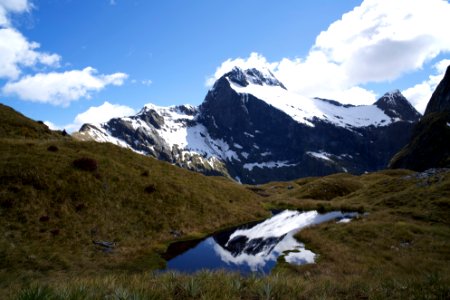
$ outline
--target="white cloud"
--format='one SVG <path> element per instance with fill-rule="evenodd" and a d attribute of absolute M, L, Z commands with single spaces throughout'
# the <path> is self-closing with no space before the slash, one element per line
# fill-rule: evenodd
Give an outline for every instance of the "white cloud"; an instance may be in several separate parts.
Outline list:
<path fill-rule="evenodd" d="M 74 123 L 81 126 L 82 124 L 89 123 L 100 123 L 105 122 L 113 118 L 133 115 L 136 114 L 136 111 L 128 106 L 116 104 L 112 104 L 106 101 L 102 105 L 95 107 L 91 107 L 83 113 L 78 114 L 75 118 Z"/>
<path fill-rule="evenodd" d="M 105 101 L 102 105 L 98 106 L 93 106 L 81 113 L 77 115 L 72 123 L 63 126 L 59 126 L 49 121 L 44 122 L 50 129 L 55 130 L 59 130 L 66 129 L 69 133 L 80 129 L 81 126 L 86 123 L 95 124 L 106 122 L 113 118 L 135 115 L 136 111 L 132 108 L 124 105 L 116 104 L 112 104 L 107 101 Z"/>
<path fill-rule="evenodd" d="M 97 74 L 97 71 L 93 67 L 88 67 L 82 70 L 73 70 L 60 73 L 55 72 L 47 73 L 41 73 L 31 76 L 26 76 L 15 82 L 9 82 L 4 86 L 3 91 L 6 94 L 15 94 L 21 99 L 35 102 L 48 103 L 53 105 L 68 106 L 70 102 L 75 101 L 81 98 L 90 98 L 92 92 L 99 91 L 108 85 L 113 85 L 120 86 L 129 75 L 122 73 L 116 73 L 108 75 Z"/>
<path fill-rule="evenodd" d="M 0 26 L 9 26 L 10 24 L 9 17 L 8 15 L 10 12 L 17 13 L 25 12 L 30 10 L 31 6 L 28 0 L 0 0 Z"/>
<path fill-rule="evenodd" d="M 34 66 L 37 64 L 41 64 L 49 66 L 59 66 L 60 56 L 56 54 L 52 54 L 36 51 L 39 47 L 39 44 L 34 42 L 30 42 L 18 31 L 12 28 L 0 28 L 0 78 L 17 79 L 21 73 L 21 68 Z"/>
<path fill-rule="evenodd" d="M 448 1 L 436 0 L 401 0 L 391 1 L 365 0 L 360 6 L 356 7 L 350 12 L 343 15 L 341 19 L 330 25 L 328 29 L 318 36 L 314 48 L 326 53 L 329 61 L 339 63 L 344 69 L 350 81 L 356 84 L 368 82 L 392 80 L 409 71 L 415 70 L 423 66 L 425 62 L 435 57 L 441 52 L 450 50 L 450 37 L 447 32 L 446 28 L 450 27 L 450 6 Z"/>
<path fill-rule="evenodd" d="M 21 73 L 23 67 L 32 67 L 40 64 L 54 67 L 59 65 L 60 56 L 56 54 L 51 54 L 38 51 L 39 45 L 38 43 L 29 41 L 18 31 L 11 26 L 9 13 L 19 13 L 28 12 L 31 8 L 31 4 L 26 0 L 0 0 L 0 78 L 13 79 L 17 79 Z"/>
<path fill-rule="evenodd" d="M 64 72 L 53 72 L 22 76 L 24 72 L 36 71 L 35 67 L 40 65 L 52 67 L 58 67 L 61 59 L 59 55 L 38 51 L 40 45 L 35 42 L 30 42 L 17 30 L 11 26 L 10 13 L 18 13 L 29 12 L 33 7 L 29 0 L 0 0 L 0 77 L 9 80 L 2 89 L 3 94 L 16 95 L 23 100 L 45 103 L 49 103 L 54 105 L 67 106 L 72 102 L 84 97 L 89 98 L 93 92 L 98 91 L 109 85 L 122 85 L 128 75 L 123 73 L 117 73 L 105 75 L 99 74 L 93 67 L 88 67 L 81 70 L 72 70 Z M 33 68 L 26 71 L 26 68 Z"/>
<path fill-rule="evenodd" d="M 44 124 L 48 126 L 50 128 L 48 129 L 55 130 L 61 130 L 62 128 L 53 123 L 49 121 L 44 121 Z"/>
<path fill-rule="evenodd" d="M 253 53 L 246 59 L 239 58 L 226 60 L 207 81 L 207 86 L 211 86 L 214 81 L 235 65 L 244 68 L 252 67 L 269 69 L 288 89 L 306 96 L 329 98 L 346 103 L 365 104 L 374 103 L 376 96 L 374 92 L 360 87 L 364 83 L 392 81 L 407 73 L 421 69 L 423 65 L 441 53 L 450 52 L 450 35 L 446 32 L 450 25 L 450 3 L 442 0 L 400 0 L 392 1 L 364 0 L 361 5 L 343 15 L 341 19 L 331 24 L 328 29 L 320 33 L 306 58 L 284 59 L 277 62 L 268 62 L 261 54 Z"/>
<path fill-rule="evenodd" d="M 443 77 L 445 73 L 446 69 L 450 64 L 450 59 L 444 59 L 434 65 L 436 73 L 435 75 L 430 75 L 428 79 L 412 87 L 401 92 L 412 104 L 417 110 L 423 114 L 430 99 L 432 94 Z"/>

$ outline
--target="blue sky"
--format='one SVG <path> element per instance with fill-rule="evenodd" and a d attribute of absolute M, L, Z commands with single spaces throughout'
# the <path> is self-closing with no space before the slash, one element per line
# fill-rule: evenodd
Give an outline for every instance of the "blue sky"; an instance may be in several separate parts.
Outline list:
<path fill-rule="evenodd" d="M 449 62 L 450 39 L 444 29 L 449 27 L 450 3 L 440 0 L 413 0 L 385 1 L 376 0 L 353 1 L 318 0 L 312 1 L 286 0 L 277 2 L 260 0 L 193 1 L 111 0 L 0 0 L 0 101 L 37 120 L 45 120 L 57 126 L 75 130 L 83 122 L 102 121 L 106 118 L 133 113 L 149 102 L 163 106 L 188 103 L 195 105 L 201 104 L 208 89 L 208 85 L 232 66 L 268 68 L 290 89 L 307 96 L 319 96 L 355 104 L 368 104 L 387 91 L 399 88 L 418 109 L 422 109 Z"/>

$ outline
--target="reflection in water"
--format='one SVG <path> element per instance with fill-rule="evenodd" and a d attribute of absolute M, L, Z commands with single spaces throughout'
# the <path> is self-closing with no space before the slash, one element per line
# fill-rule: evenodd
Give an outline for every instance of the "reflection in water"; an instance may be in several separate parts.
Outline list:
<path fill-rule="evenodd" d="M 332 212 L 324 214 L 319 214 L 315 211 L 303 212 L 286 210 L 250 228 L 242 228 L 221 232 L 206 239 L 193 248 L 173 258 L 168 261 L 168 268 L 186 272 L 192 272 L 202 269 L 226 269 L 239 271 L 243 273 L 256 272 L 266 273 L 272 269 L 280 255 L 285 255 L 285 259 L 288 263 L 300 265 L 314 262 L 315 254 L 304 248 L 303 244 L 297 241 L 293 236 L 296 232 L 305 227 L 332 220 L 348 220 L 358 214 L 350 213 Z"/>

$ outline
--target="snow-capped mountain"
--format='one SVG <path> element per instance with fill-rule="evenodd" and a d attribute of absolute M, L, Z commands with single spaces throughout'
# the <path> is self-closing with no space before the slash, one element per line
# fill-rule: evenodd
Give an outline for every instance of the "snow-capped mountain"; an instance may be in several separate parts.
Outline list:
<path fill-rule="evenodd" d="M 243 70 L 236 68 L 220 78 L 208 92 L 203 103 L 198 107 L 186 105 L 182 106 L 160 107 L 148 103 L 136 116 L 117 118 L 101 124 L 84 124 L 77 135 L 79 138 L 114 143 L 175 164 L 185 168 L 213 175 L 225 175 L 244 183 L 261 183 L 274 180 L 286 180 L 306 176 L 318 176 L 338 172 L 360 173 L 384 168 L 393 154 L 405 144 L 413 126 L 421 116 L 398 91 L 387 93 L 372 105 L 359 106 L 345 105 L 332 100 L 304 97 L 291 92 L 270 72 L 253 69 Z"/>

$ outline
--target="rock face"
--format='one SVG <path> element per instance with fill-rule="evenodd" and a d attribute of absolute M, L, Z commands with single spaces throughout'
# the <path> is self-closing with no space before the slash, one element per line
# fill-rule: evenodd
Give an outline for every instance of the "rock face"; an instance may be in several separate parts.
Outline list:
<path fill-rule="evenodd" d="M 424 116 L 413 130 L 412 137 L 407 145 L 393 157 L 389 165 L 390 168 L 405 168 L 419 171 L 423 171 L 430 168 L 450 167 L 450 67 L 448 67 L 444 77 L 437 87 L 430 100 L 427 106 Z"/>
<path fill-rule="evenodd" d="M 437 113 L 446 111 L 450 111 L 450 66 L 448 66 L 444 77 L 437 87 L 432 96 L 428 104 L 425 112 L 425 116 L 432 113 Z"/>
<path fill-rule="evenodd" d="M 136 116 L 114 119 L 102 124 L 84 125 L 77 135 L 82 138 L 88 138 L 104 142 L 112 142 L 178 165 L 182 167 L 212 175 L 225 175 L 243 183 L 254 184 L 277 180 L 287 180 L 308 176 L 320 176 L 338 172 L 361 173 L 385 168 L 389 160 L 409 139 L 409 135 L 420 115 L 398 91 L 387 93 L 372 105 L 361 106 L 343 105 L 335 101 L 316 98 L 312 99 L 292 93 L 268 71 L 252 69 L 244 70 L 236 68 L 217 80 L 199 107 L 186 106 L 160 107 L 148 104 Z"/>

